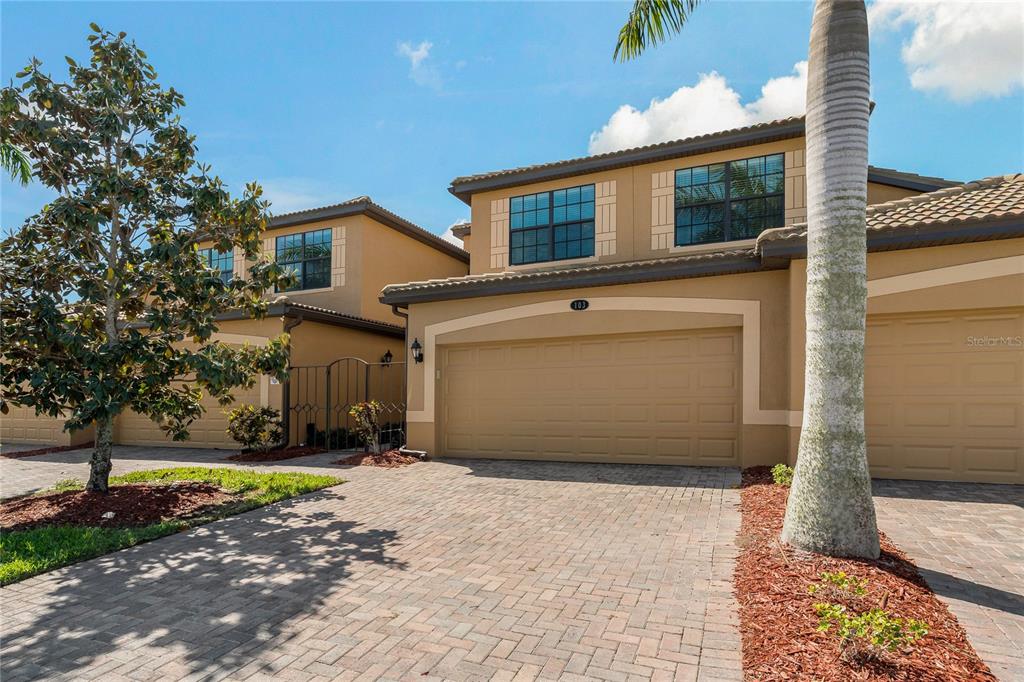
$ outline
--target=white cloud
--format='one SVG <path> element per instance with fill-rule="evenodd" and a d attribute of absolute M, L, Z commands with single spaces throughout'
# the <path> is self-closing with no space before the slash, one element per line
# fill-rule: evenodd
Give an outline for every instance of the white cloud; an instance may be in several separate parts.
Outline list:
<path fill-rule="evenodd" d="M 793 74 L 768 80 L 761 88 L 761 96 L 753 102 L 743 104 L 739 93 L 730 86 L 725 78 L 716 72 L 701 74 L 696 85 L 681 87 L 664 99 L 654 98 L 646 110 L 639 110 L 628 104 L 619 107 L 602 129 L 591 134 L 589 144 L 589 153 L 597 154 L 739 127 L 805 113 L 807 63 L 803 61 L 794 65 Z"/>
<path fill-rule="evenodd" d="M 467 224 L 469 221 L 463 218 L 458 220 L 447 228 L 440 236 L 440 238 L 461 248 L 464 247 L 463 241 L 454 235 L 453 230 L 456 227 L 460 225 Z"/>
<path fill-rule="evenodd" d="M 997 2 L 979 1 L 936 2 L 932 1 L 877 0 L 869 7 L 869 18 L 872 31 L 898 30 L 912 25 L 914 31 L 902 48 L 902 59 L 908 70 L 912 86 L 917 90 L 942 92 L 954 101 L 966 102 L 985 97 L 1003 96 L 1024 85 L 1024 4 L 1017 0 Z"/>
<path fill-rule="evenodd" d="M 402 42 L 397 45 L 397 53 L 401 56 L 408 58 L 410 65 L 409 77 L 418 85 L 438 90 L 442 87 L 442 81 L 439 70 L 429 60 L 433 43 L 425 40 L 414 46 L 408 42 Z"/>

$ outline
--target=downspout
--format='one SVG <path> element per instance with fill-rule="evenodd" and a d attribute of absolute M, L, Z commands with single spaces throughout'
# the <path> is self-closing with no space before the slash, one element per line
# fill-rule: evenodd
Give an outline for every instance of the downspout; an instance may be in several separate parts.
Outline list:
<path fill-rule="evenodd" d="M 288 447 L 290 439 L 290 387 L 291 381 L 290 376 L 284 381 L 282 388 L 282 426 L 283 436 L 279 448 L 283 449 Z M 300 311 L 296 317 L 286 321 L 283 327 L 283 333 L 289 333 L 303 322 L 303 315 Z M 289 351 L 292 343 L 289 339 Z M 290 363 L 290 351 L 289 353 L 289 365 Z"/>
<path fill-rule="evenodd" d="M 399 310 L 399 304 L 391 304 L 393 314 L 404 319 L 404 347 L 403 352 L 408 358 L 408 323 L 409 313 Z M 402 454 L 415 456 L 421 460 L 427 459 L 427 452 L 408 449 L 406 443 L 399 448 L 399 452 Z M 409 365 L 406 361 L 405 366 L 406 379 L 405 380 L 406 391 L 408 391 L 409 373 Z M 406 427 L 408 429 L 408 422 Z"/>

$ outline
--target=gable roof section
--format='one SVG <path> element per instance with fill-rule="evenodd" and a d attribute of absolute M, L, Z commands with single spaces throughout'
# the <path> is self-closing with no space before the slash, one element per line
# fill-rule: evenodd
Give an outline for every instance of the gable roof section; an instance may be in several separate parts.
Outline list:
<path fill-rule="evenodd" d="M 804 117 L 800 116 L 687 138 L 602 154 L 473 175 L 457 177 L 451 183 L 448 191 L 469 205 L 473 193 L 623 167 L 633 165 L 798 137 L 804 136 Z"/>
<path fill-rule="evenodd" d="M 501 272 L 386 286 L 382 291 L 381 302 L 394 305 L 495 295 L 728 274 L 785 268 L 789 259 L 802 257 L 806 250 L 806 223 L 763 231 L 753 249 L 721 251 L 650 260 L 531 271 Z M 1017 237 L 1024 237 L 1024 173 L 989 178 L 869 207 L 867 213 L 868 249 L 875 251 Z"/>
<path fill-rule="evenodd" d="M 338 204 L 277 215 L 272 218 L 269 225 L 270 229 L 288 227 L 318 221 L 360 215 L 364 215 L 405 235 L 467 263 L 470 255 L 466 251 L 375 203 L 369 196 L 361 196 Z"/>

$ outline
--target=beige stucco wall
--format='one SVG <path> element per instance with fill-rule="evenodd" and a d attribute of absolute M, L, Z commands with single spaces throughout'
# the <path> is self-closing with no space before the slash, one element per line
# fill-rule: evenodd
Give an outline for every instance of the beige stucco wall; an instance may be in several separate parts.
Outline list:
<path fill-rule="evenodd" d="M 920 192 L 903 188 L 869 182 L 867 186 L 867 201 L 869 205 L 887 202 L 896 200 L 919 194 Z"/>
<path fill-rule="evenodd" d="M 379 303 L 380 292 L 386 285 L 403 282 L 464 276 L 468 274 L 469 268 L 466 262 L 400 233 L 365 216 L 359 216 L 355 254 L 360 254 L 361 261 L 357 269 L 360 283 L 360 316 L 400 325 L 404 325 L 404 318 L 394 315 L 390 306 Z"/>

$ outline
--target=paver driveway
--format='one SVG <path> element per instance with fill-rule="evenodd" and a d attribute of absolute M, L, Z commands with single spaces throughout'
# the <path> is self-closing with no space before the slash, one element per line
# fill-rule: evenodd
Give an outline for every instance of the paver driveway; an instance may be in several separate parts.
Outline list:
<path fill-rule="evenodd" d="M 2 676 L 5 681 L 42 677 L 120 679 L 249 678 L 328 679 L 444 678 L 739 679 L 740 649 L 731 582 L 738 523 L 738 474 L 735 470 L 516 462 L 450 461 L 422 463 L 398 470 L 351 469 L 349 483 L 31 579 L 3 589 Z"/>
<path fill-rule="evenodd" d="M 941 600 L 945 601 L 964 627 L 974 648 L 1001 680 L 1010 681 L 1024 680 L 1024 486 L 898 481 L 874 481 L 874 493 L 880 528 L 914 559 L 928 583 Z"/>

